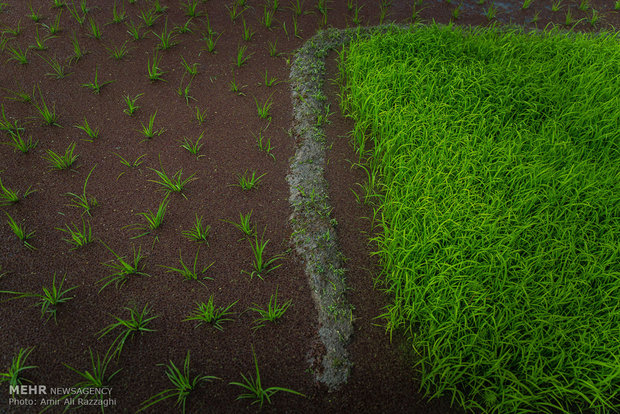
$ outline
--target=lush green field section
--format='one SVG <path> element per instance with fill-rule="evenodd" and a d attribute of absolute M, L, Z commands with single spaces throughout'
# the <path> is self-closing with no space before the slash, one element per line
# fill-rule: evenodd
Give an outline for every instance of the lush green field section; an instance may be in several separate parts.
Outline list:
<path fill-rule="evenodd" d="M 620 43 L 614 35 L 571 35 L 431 26 L 400 30 L 354 41 L 344 51 L 341 63 L 344 108 L 356 121 L 354 140 L 369 168 L 369 200 L 375 203 L 381 229 L 375 240 L 384 271 L 380 279 L 394 298 L 386 313 L 389 328 L 408 331 L 420 358 L 423 386 L 430 396 L 449 395 L 463 407 L 490 412 L 577 412 L 583 410 L 602 412 L 620 407 L 620 61 Z"/>

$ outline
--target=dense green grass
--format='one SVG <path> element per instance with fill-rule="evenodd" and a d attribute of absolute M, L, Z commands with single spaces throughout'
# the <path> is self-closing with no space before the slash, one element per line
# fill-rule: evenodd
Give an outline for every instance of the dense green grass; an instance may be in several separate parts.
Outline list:
<path fill-rule="evenodd" d="M 375 215 L 382 229 L 374 239 L 384 272 L 378 279 L 394 299 L 384 313 L 388 328 L 407 331 L 418 354 L 423 389 L 431 396 L 447 395 L 464 407 L 489 412 L 576 412 L 587 409 L 597 412 L 620 408 L 620 137 L 620 79 L 616 69 L 620 64 L 620 46 L 614 35 L 572 35 L 429 26 L 391 32 L 353 42 L 342 52 L 343 106 L 356 122 L 353 140 L 370 172 L 368 181 L 380 183 L 369 200 L 376 201 Z"/>

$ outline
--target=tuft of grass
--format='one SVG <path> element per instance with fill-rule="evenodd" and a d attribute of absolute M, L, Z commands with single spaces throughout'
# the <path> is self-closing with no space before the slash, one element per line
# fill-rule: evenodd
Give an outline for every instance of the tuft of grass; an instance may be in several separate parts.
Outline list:
<path fill-rule="evenodd" d="M 10 189 L 4 186 L 1 179 L 0 177 L 0 206 L 5 206 L 15 204 L 36 190 L 31 190 L 31 186 L 25 191 L 23 196 L 20 196 L 19 191 Z"/>
<path fill-rule="evenodd" d="M 25 154 L 36 147 L 38 144 L 38 140 L 34 141 L 30 135 L 26 141 L 22 136 L 22 133 L 20 129 L 17 129 L 13 131 L 9 131 L 9 135 L 12 140 L 2 143 L 13 147 L 15 151 L 19 150 L 21 152 Z"/>
<path fill-rule="evenodd" d="M 268 5 L 264 5 L 263 8 L 263 15 L 261 21 L 261 22 L 267 29 L 271 29 L 273 24 L 274 20 L 275 11 L 267 6 Z"/>
<path fill-rule="evenodd" d="M 98 128 L 92 129 L 92 128 L 88 123 L 88 122 L 85 116 L 84 119 L 84 123 L 82 124 L 75 124 L 74 127 L 79 129 L 85 132 L 89 138 L 92 138 L 90 140 L 86 140 L 91 142 L 97 138 L 99 134 L 99 130 Z"/>
<path fill-rule="evenodd" d="M 79 286 L 74 286 L 67 289 L 63 289 L 63 285 L 65 281 L 66 276 L 65 274 L 57 287 L 56 282 L 56 274 L 54 272 L 52 284 L 49 288 L 43 286 L 42 289 L 43 293 L 15 292 L 13 291 L 0 291 L 0 293 L 3 293 L 15 295 L 12 299 L 29 298 L 38 298 L 39 300 L 35 305 L 41 307 L 41 318 L 48 314 L 46 322 L 53 318 L 56 323 L 57 321 L 56 316 L 58 306 L 71 300 L 75 297 L 65 296 L 70 292 Z"/>
<path fill-rule="evenodd" d="M 529 9 L 529 8 L 534 0 L 523 0 L 523 2 L 521 8 L 524 10 Z"/>
<path fill-rule="evenodd" d="M 151 8 L 147 10 L 143 10 L 139 13 L 141 18 L 144 23 L 145 27 L 152 27 L 156 21 L 160 18 L 160 15 L 152 8 Z"/>
<path fill-rule="evenodd" d="M 22 89 L 21 85 L 19 90 L 13 90 L 6 88 L 1 88 L 11 94 L 10 96 L 6 96 L 5 99 L 16 101 L 24 103 L 31 103 L 34 96 L 34 87 L 32 93 L 26 92 Z M 2 115 L 4 112 L 4 108 L 2 103 Z M 3 115 L 3 121 L 6 121 L 5 116 Z M 2 122 L 2 126 L 3 124 L 6 122 Z"/>
<path fill-rule="evenodd" d="M 235 1 L 229 6 L 230 5 L 225 5 L 225 6 L 228 11 L 229 16 L 231 21 L 233 22 L 237 20 L 244 13 L 247 8 L 247 6 L 241 4 L 237 1 Z"/>
<path fill-rule="evenodd" d="M 90 83 L 85 83 L 80 85 L 83 87 L 90 88 L 94 94 L 99 94 L 101 90 L 104 86 L 112 83 L 116 80 L 106 81 L 100 84 L 98 80 L 98 67 L 96 67 L 94 81 Z"/>
<path fill-rule="evenodd" d="M 191 77 L 187 84 L 183 87 L 183 82 L 186 74 L 184 73 L 182 77 L 178 88 L 177 89 L 177 93 L 180 97 L 185 99 L 187 105 L 189 106 L 189 103 L 190 99 L 196 101 L 196 99 L 190 95 L 190 91 L 192 80 L 193 82 L 193 77 Z"/>
<path fill-rule="evenodd" d="M 281 54 L 277 52 L 277 40 L 273 42 L 269 41 L 268 42 L 268 48 L 270 57 L 277 57 Z"/>
<path fill-rule="evenodd" d="M 109 347 L 103 357 L 97 352 L 95 357 L 91 348 L 89 346 L 90 362 L 90 370 L 81 371 L 66 364 L 63 365 L 80 376 L 82 380 L 72 386 L 77 390 L 89 390 L 95 388 L 99 389 L 105 387 L 109 387 L 112 380 L 123 368 L 118 369 L 111 374 L 107 374 L 110 364 L 115 354 L 111 353 L 112 347 Z M 103 406 L 104 393 L 93 394 L 82 392 L 77 392 L 73 394 L 66 394 L 61 400 L 70 400 L 73 402 L 62 402 L 68 406 L 78 406 L 87 404 L 77 404 L 75 400 L 79 398 L 86 401 L 91 400 L 98 400 L 102 402 L 98 403 L 94 402 L 89 404 Z M 104 409 L 102 408 L 102 414 Z"/>
<path fill-rule="evenodd" d="M 258 135 L 254 135 L 257 146 L 259 150 L 264 152 L 271 156 L 274 161 L 276 160 L 275 156 L 272 152 L 273 148 L 271 144 L 270 139 L 263 136 L 263 130 L 259 131 Z"/>
<path fill-rule="evenodd" d="M 58 154 L 51 150 L 50 149 L 46 150 L 47 155 L 42 157 L 50 163 L 53 169 L 60 170 L 70 169 L 75 163 L 75 162 L 79 157 L 79 155 L 74 154 L 75 142 L 73 142 L 66 149 L 64 154 Z"/>
<path fill-rule="evenodd" d="M 188 64 L 184 57 L 182 55 L 181 57 L 181 62 L 182 66 L 187 74 L 193 77 L 197 75 L 198 73 L 198 69 L 199 63 Z"/>
<path fill-rule="evenodd" d="M 242 18 L 243 28 L 242 36 L 244 41 L 249 42 L 251 41 L 255 33 L 246 23 L 246 22 L 244 18 Z"/>
<path fill-rule="evenodd" d="M 244 215 L 241 213 L 239 214 L 240 218 L 238 223 L 231 220 L 221 220 L 232 225 L 243 233 L 244 237 L 248 239 L 256 235 L 256 230 L 255 226 L 251 222 L 251 218 L 252 212 L 251 210 L 248 214 Z"/>
<path fill-rule="evenodd" d="M 184 189 L 187 184 L 195 180 L 195 173 L 188 177 L 184 179 L 182 177 L 182 169 L 178 170 L 172 177 L 169 177 L 161 165 L 161 161 L 160 164 L 161 171 L 152 168 L 148 168 L 156 173 L 160 180 L 148 180 L 160 185 L 166 193 L 176 192 L 181 194 L 185 198 L 186 198 L 183 192 Z"/>
<path fill-rule="evenodd" d="M 277 304 L 278 288 L 276 288 L 275 294 L 271 295 L 269 302 L 266 308 L 262 308 L 255 304 L 248 309 L 255 312 L 260 316 L 254 320 L 255 326 L 252 328 L 255 330 L 265 326 L 266 322 L 276 322 L 282 317 L 288 308 L 292 305 L 292 301 L 288 300 L 282 304 Z"/>
<path fill-rule="evenodd" d="M 44 23 L 40 24 L 49 31 L 47 32 L 51 35 L 54 35 L 61 32 L 62 30 L 60 26 L 60 21 L 62 13 L 61 9 L 56 15 L 55 19 L 49 24 Z"/>
<path fill-rule="evenodd" d="M 166 18 L 164 27 L 161 33 L 162 34 L 158 34 L 152 31 L 152 32 L 160 41 L 158 45 L 157 44 L 157 49 L 162 50 L 166 50 L 171 48 L 178 44 L 175 41 L 176 35 L 174 30 L 169 31 L 167 27 L 168 19 Z"/>
<path fill-rule="evenodd" d="M 167 72 L 161 70 L 160 66 L 161 58 L 158 54 L 157 49 L 153 56 L 153 61 L 151 62 L 149 58 L 147 61 L 147 70 L 149 79 L 151 82 L 158 81 L 166 81 L 161 76 Z"/>
<path fill-rule="evenodd" d="M 124 158 L 120 155 L 116 153 L 113 154 L 119 157 L 121 164 L 126 166 L 130 168 L 136 168 L 140 166 L 141 165 L 146 154 L 143 154 L 135 159 L 133 162 L 131 162 Z M 117 177 L 116 180 L 118 180 L 124 173 L 125 172 L 121 172 Z"/>
<path fill-rule="evenodd" d="M 18 46 L 7 45 L 6 50 L 9 55 L 8 61 L 12 60 L 17 62 L 23 65 L 29 63 L 27 55 L 29 49 L 27 48 L 23 50 Z"/>
<path fill-rule="evenodd" d="M 70 60 L 71 63 L 76 63 L 83 58 L 86 53 L 82 48 L 75 32 L 73 32 L 72 35 L 72 44 L 74 53 Z"/>
<path fill-rule="evenodd" d="M 129 51 L 127 47 L 127 41 L 126 41 L 119 46 L 112 45 L 114 46 L 111 47 L 106 49 L 111 57 L 116 60 L 121 60 L 125 58 L 128 54 Z"/>
<path fill-rule="evenodd" d="M 123 96 L 125 102 L 127 106 L 127 108 L 123 110 L 124 113 L 132 117 L 136 110 L 140 108 L 140 106 L 136 105 L 136 101 L 142 96 L 145 94 L 141 93 L 132 98 L 128 95 Z"/>
<path fill-rule="evenodd" d="M 73 227 L 72 229 L 67 223 L 66 228 L 56 228 L 56 230 L 62 231 L 68 235 L 68 238 L 62 240 L 74 246 L 69 250 L 75 250 L 79 248 L 83 247 L 90 243 L 94 241 L 92 234 L 92 230 L 90 222 L 85 222 L 82 219 L 82 227 L 81 229 L 76 225 L 72 223 Z"/>
<path fill-rule="evenodd" d="M 195 328 L 203 324 L 203 323 L 210 324 L 216 329 L 223 331 L 222 323 L 233 320 L 226 317 L 235 313 L 230 311 L 230 310 L 238 301 L 232 303 L 225 307 L 215 307 L 214 302 L 213 295 L 211 295 L 207 303 L 197 301 L 195 310 L 186 317 L 183 321 L 198 321 Z"/>
<path fill-rule="evenodd" d="M 237 398 L 237 400 L 244 399 L 248 399 L 252 400 L 252 404 L 259 404 L 261 409 L 265 401 L 271 405 L 271 397 L 278 392 L 285 392 L 305 397 L 305 395 L 296 391 L 286 388 L 274 386 L 275 387 L 264 388 L 262 384 L 257 358 L 253 345 L 252 350 L 255 368 L 255 377 L 248 375 L 247 377 L 242 373 L 243 382 L 230 382 L 229 384 L 241 387 L 248 392 L 240 394 Z"/>
<path fill-rule="evenodd" d="M 146 212 L 137 213 L 138 216 L 142 216 L 146 222 L 145 224 L 137 224 L 126 226 L 124 227 L 131 227 L 138 230 L 142 232 L 142 233 L 131 238 L 134 239 L 150 234 L 157 229 L 160 228 L 163 223 L 164 218 L 169 201 L 167 194 L 166 196 L 159 205 L 157 211 L 153 213 L 150 209 Z"/>
<path fill-rule="evenodd" d="M 136 254 L 135 246 L 133 249 L 133 258 L 131 262 L 126 261 L 125 258 L 120 256 L 104 243 L 100 242 L 115 256 L 115 261 L 111 263 L 101 263 L 105 266 L 112 268 L 115 271 L 96 282 L 104 284 L 99 291 L 100 292 L 108 286 L 113 283 L 117 289 L 121 288 L 129 279 L 130 276 L 144 276 L 149 277 L 151 276 L 143 271 L 144 265 L 141 263 L 144 256 L 141 255 L 141 248 L 139 248 Z"/>
<path fill-rule="evenodd" d="M 237 51 L 235 63 L 237 67 L 240 67 L 247 63 L 252 54 L 246 54 L 247 50 L 247 45 L 242 45 L 244 46 L 239 46 Z"/>
<path fill-rule="evenodd" d="M 257 110 L 258 116 L 262 119 L 271 119 L 270 111 L 272 104 L 273 106 L 273 101 L 270 95 L 265 102 L 261 105 L 258 101 L 256 97 L 254 97 L 255 103 Z"/>
<path fill-rule="evenodd" d="M 89 33 L 88 35 L 93 38 L 99 40 L 101 40 L 102 36 L 101 30 L 98 25 L 94 18 L 90 17 L 89 20 Z"/>
<path fill-rule="evenodd" d="M 202 215 L 200 218 L 196 213 L 195 220 L 193 226 L 190 230 L 184 231 L 183 230 L 182 235 L 192 241 L 197 242 L 203 242 L 208 245 L 208 237 L 211 227 L 210 225 L 204 225 L 203 227 L 202 220 Z"/>
<path fill-rule="evenodd" d="M 57 37 L 55 36 L 50 35 L 42 38 L 39 33 L 38 28 L 36 25 L 35 30 L 34 40 L 35 42 L 33 46 L 32 44 L 29 48 L 40 51 L 43 51 L 48 49 L 46 44 L 45 43 L 49 40 Z"/>
<path fill-rule="evenodd" d="M 219 380 L 220 378 L 208 375 L 198 375 L 191 379 L 190 372 L 190 351 L 188 350 L 184 361 L 183 372 L 171 361 L 166 366 L 166 375 L 174 387 L 162 391 L 154 395 L 142 403 L 142 407 L 137 412 L 142 411 L 166 399 L 176 397 L 176 405 L 181 407 L 181 412 L 185 414 L 186 410 L 186 403 L 187 399 L 200 383 L 205 382 L 209 382 L 215 380 Z"/>
<path fill-rule="evenodd" d="M 236 79 L 234 72 L 233 73 L 233 78 L 229 83 L 229 89 L 230 91 L 235 93 L 239 96 L 245 96 L 245 95 L 241 90 L 246 87 L 247 87 L 247 85 L 243 85 L 237 84 Z"/>
<path fill-rule="evenodd" d="M 117 321 L 102 329 L 98 334 L 100 339 L 112 332 L 116 330 L 120 330 L 120 332 L 116 337 L 110 347 L 110 349 L 115 348 L 110 357 L 116 356 L 119 358 L 123 348 L 128 339 L 133 337 L 137 333 L 143 334 L 147 332 L 154 332 L 154 329 L 149 328 L 150 322 L 158 317 L 158 315 L 150 316 L 152 308 L 146 304 L 140 312 L 136 309 L 129 307 L 123 308 L 129 311 L 129 319 L 123 319 L 114 315 L 110 315 Z"/>
<path fill-rule="evenodd" d="M 69 206 L 80 208 L 84 210 L 82 214 L 86 213 L 91 217 L 91 209 L 97 206 L 98 203 L 95 197 L 87 195 L 86 190 L 87 184 L 90 177 L 96 166 L 94 166 L 88 174 L 86 178 L 83 186 L 83 190 L 81 194 L 69 193 L 64 194 L 73 198 L 73 203 Z"/>
<path fill-rule="evenodd" d="M 185 149 L 193 155 L 195 155 L 197 159 L 204 156 L 199 153 L 204 144 L 200 142 L 202 139 L 204 134 L 204 130 L 194 142 L 185 136 L 182 142 L 181 148 Z"/>
<path fill-rule="evenodd" d="M 256 176 L 256 171 L 252 171 L 252 175 L 248 175 L 247 169 L 243 174 L 238 174 L 238 183 L 232 186 L 237 186 L 241 188 L 241 189 L 245 191 L 253 189 L 258 187 L 262 178 L 267 174 L 265 173 L 261 174 L 260 176 Z"/>
<path fill-rule="evenodd" d="M 39 56 L 51 67 L 52 71 L 45 74 L 47 76 L 52 77 L 56 79 L 63 79 L 72 73 L 67 71 L 67 67 L 62 63 L 55 57 L 48 59 L 40 55 Z"/>
<path fill-rule="evenodd" d="M 135 24 L 132 19 L 130 21 L 125 23 L 125 24 L 127 28 L 127 34 L 128 32 L 133 40 L 133 41 L 137 41 L 143 38 L 145 36 L 139 30 L 143 27 L 139 24 Z"/>
<path fill-rule="evenodd" d="M 269 258 L 265 258 L 265 249 L 269 241 L 268 239 L 264 241 L 264 230 L 259 241 L 258 235 L 254 235 L 254 240 L 249 242 L 253 255 L 253 270 L 248 272 L 242 269 L 242 273 L 246 273 L 252 278 L 256 276 L 263 280 L 263 276 L 280 267 L 283 264 L 274 264 L 278 261 L 282 260 L 284 256 L 280 254 Z"/>
<path fill-rule="evenodd" d="M 55 105 L 50 109 L 43 98 L 40 88 L 37 86 L 39 93 L 39 98 L 38 102 L 33 100 L 33 105 L 41 117 L 47 125 L 52 126 L 56 126 L 60 127 L 62 125 L 58 124 L 58 117 L 55 111 Z"/>
<path fill-rule="evenodd" d="M 263 85 L 270 87 L 277 85 L 277 84 L 281 82 L 275 77 L 269 77 L 268 74 L 267 70 L 265 70 Z M 258 108 L 258 103 L 257 106 Z"/>
<path fill-rule="evenodd" d="M 202 38 L 202 39 L 205 43 L 205 50 L 208 52 L 214 54 L 218 52 L 215 49 L 217 42 L 221 35 L 220 33 L 217 37 L 214 33 L 208 33 L 207 35 Z"/>
<path fill-rule="evenodd" d="M 196 119 L 197 120 L 199 125 L 202 125 L 205 121 L 206 123 L 207 115 L 207 109 L 204 109 L 202 112 L 199 107 L 195 107 L 196 111 L 195 115 Z"/>
<path fill-rule="evenodd" d="M 28 6 L 29 7 L 30 13 L 28 16 L 34 23 L 39 23 L 42 19 L 43 17 L 40 13 L 40 8 L 35 11 L 30 2 Z"/>
<path fill-rule="evenodd" d="M 80 10 L 79 11 L 75 4 L 74 2 L 71 7 L 66 7 L 79 25 L 83 25 L 86 19 L 86 13 Z"/>
<path fill-rule="evenodd" d="M 186 265 L 183 261 L 181 250 L 179 250 L 179 257 L 180 267 L 178 268 L 168 266 L 160 265 L 160 267 L 166 268 L 168 272 L 174 272 L 179 274 L 187 281 L 197 281 L 206 287 L 202 280 L 210 279 L 212 280 L 213 278 L 206 276 L 202 277 L 207 271 L 214 263 L 214 262 L 206 266 L 199 270 L 197 268 L 197 261 L 199 252 L 199 248 L 195 256 L 193 264 L 191 268 Z"/>
<path fill-rule="evenodd" d="M 198 3 L 199 5 L 199 0 L 186 0 L 186 2 L 182 3 L 181 4 L 182 8 L 184 11 L 186 16 L 191 18 L 195 18 L 200 16 L 200 12 L 197 11 Z"/>
<path fill-rule="evenodd" d="M 114 0 L 113 6 L 112 9 L 112 18 L 111 23 L 115 23 L 116 24 L 121 23 L 125 21 L 127 17 L 124 7 L 121 10 L 117 5 L 117 4 L 116 0 Z"/>
<path fill-rule="evenodd" d="M 19 348 L 17 354 L 12 358 L 11 363 L 6 372 L 0 372 L 0 383 L 4 383 L 7 382 L 10 388 L 19 386 L 26 382 L 30 383 L 32 382 L 23 377 L 25 371 L 37 368 L 38 366 L 26 365 L 26 360 L 34 349 L 34 346 L 29 348 Z M 10 393 L 13 398 L 15 393 Z"/>
<path fill-rule="evenodd" d="M 162 134 L 165 130 L 163 127 L 157 130 L 155 130 L 154 125 L 155 118 L 157 114 L 157 109 L 154 113 L 150 116 L 148 125 L 144 125 L 144 123 L 140 123 L 142 124 L 142 130 L 137 132 L 141 132 L 143 136 L 147 139 L 150 139 L 157 135 L 158 136 Z"/>

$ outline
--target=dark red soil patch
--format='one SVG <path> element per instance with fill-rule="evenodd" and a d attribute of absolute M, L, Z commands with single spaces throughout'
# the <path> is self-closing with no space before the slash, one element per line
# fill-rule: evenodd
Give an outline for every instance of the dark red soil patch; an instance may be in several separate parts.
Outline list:
<path fill-rule="evenodd" d="M 98 340 L 96 334 L 118 317 L 127 317 L 124 307 L 151 305 L 157 317 L 150 326 L 157 331 L 132 338 L 110 370 L 123 369 L 110 383 L 117 404 L 106 412 L 136 412 L 141 402 L 170 385 L 160 364 L 173 360 L 178 366 L 190 349 L 192 374 L 214 375 L 224 379 L 199 387 L 189 399 L 188 412 L 254 412 L 258 408 L 236 398 L 242 390 L 227 384 L 253 372 L 252 346 L 256 351 L 264 384 L 287 387 L 306 394 L 307 399 L 279 392 L 264 412 L 448 412 L 449 400 L 427 402 L 418 392 L 416 377 L 400 348 L 408 348 L 396 334 L 392 343 L 376 318 L 387 301 L 373 286 L 375 263 L 368 256 L 369 210 L 357 204 L 350 189 L 364 180 L 363 172 L 349 168 L 355 157 L 346 136 L 352 125 L 338 114 L 335 85 L 326 84 L 334 115 L 327 131 L 331 147 L 327 176 L 342 249 L 347 260 L 350 300 L 356 309 L 355 334 L 349 347 L 354 365 L 349 385 L 332 394 L 313 383 L 308 358 L 318 352 L 316 314 L 301 262 L 289 249 L 288 161 L 294 152 L 294 142 L 288 134 L 292 119 L 289 84 L 262 85 L 265 75 L 287 81 L 291 53 L 322 26 L 314 1 L 306 0 L 305 10 L 313 12 L 299 17 L 300 38 L 293 36 L 293 21 L 288 2 L 281 1 L 272 30 L 262 27 L 263 1 L 255 1 L 242 15 L 255 34 L 250 42 L 243 41 L 241 20 L 232 23 L 223 1 L 199 2 L 198 11 L 208 14 L 213 30 L 221 34 L 214 54 L 204 51 L 205 16 L 192 20 L 192 33 L 178 35 L 176 47 L 160 52 L 166 82 L 149 82 L 146 68 L 159 39 L 143 28 L 145 39 L 128 41 L 129 57 L 116 62 L 105 49 L 130 39 L 124 24 L 107 24 L 112 16 L 110 1 L 88 0 L 92 16 L 102 29 L 101 41 L 88 37 L 87 22 L 81 28 L 66 9 L 62 12 L 58 37 L 47 42 L 47 51 L 29 51 L 26 66 L 10 61 L 7 49 L 0 54 L 0 88 L 30 92 L 38 84 L 47 104 L 55 107 L 62 128 L 43 125 L 33 105 L 2 98 L 7 119 L 17 119 L 40 144 L 26 155 L 5 146 L 0 147 L 0 177 L 6 187 L 23 191 L 30 186 L 37 191 L 15 205 L 1 208 L 35 234 L 32 251 L 22 246 L 3 219 L 0 228 L 0 290 L 38 292 L 51 283 L 53 274 L 66 275 L 66 286 L 77 286 L 72 299 L 58 309 L 58 321 L 45 324 L 30 298 L 0 303 L 0 368 L 3 372 L 19 348 L 35 347 L 28 362 L 39 367 L 24 374 L 33 383 L 56 387 L 72 386 L 81 379 L 63 365 L 89 370 L 89 347 L 104 354 L 113 336 Z M 137 277 L 118 290 L 111 286 L 99 293 L 98 281 L 111 272 L 103 264 L 114 258 L 99 242 L 71 252 L 58 227 L 81 222 L 81 210 L 70 206 L 66 192 L 80 193 L 87 174 L 96 165 L 86 191 L 99 201 L 90 218 L 94 235 L 121 255 L 130 255 L 133 246 L 142 248 L 149 277 Z M 188 184 L 184 196 L 173 194 L 155 244 L 151 235 L 131 240 L 137 233 L 122 227 L 143 221 L 135 214 L 156 209 L 163 197 L 151 168 L 161 168 L 171 174 L 183 168 L 183 177 L 195 174 L 196 180 Z M 261 280 L 240 273 L 251 268 L 251 252 L 247 241 L 239 241 L 241 234 L 224 220 L 236 220 L 249 211 L 259 230 L 268 238 L 267 256 L 288 252 L 282 266 Z M 209 245 L 200 247 L 199 264 L 215 263 L 207 274 L 206 288 L 158 266 L 178 266 L 179 249 L 190 264 L 199 246 L 180 235 L 191 226 L 196 213 L 211 227 Z M 578 1 L 568 2 L 558 14 L 534 3 L 531 10 L 522 11 L 516 1 L 498 3 L 498 21 L 522 24 L 539 12 L 538 28 L 551 21 L 562 24 L 568 3 L 576 19 L 592 14 L 577 10 Z M 218 306 L 236 302 L 234 320 L 225 324 L 223 331 L 182 321 L 198 301 L 206 302 L 212 293 Z M 29 2 L 13 0 L 0 15 L 0 24 L 15 28 L 21 20 L 21 34 L 5 34 L 9 45 L 25 48 L 34 43 L 35 25 L 29 18 Z M 265 307 L 277 287 L 280 299 L 294 302 L 279 323 L 252 331 L 253 313 L 244 311 L 255 303 Z M 73 31 L 88 54 L 70 67 L 71 76 L 58 80 L 45 75 L 51 69 L 40 56 L 64 61 L 72 55 L 71 35 Z M 79 158 L 77 171 L 51 171 L 43 157 L 48 149 L 62 152 L 74 141 Z M 447 24 L 457 4 L 425 0 L 418 17 Z M 176 92 L 183 76 L 181 55 L 190 63 L 199 62 L 199 73 L 192 82 L 190 106 Z M 160 1 L 168 10 L 152 27 L 159 34 L 167 17 L 169 28 L 187 21 L 179 1 Z M 489 24 L 481 12 L 489 6 L 466 0 L 457 24 Z M 329 2 L 328 25 L 341 28 L 353 23 L 345 1 Z M 600 12 L 602 27 L 619 23 L 620 15 L 609 0 L 593 0 L 590 5 Z M 245 170 L 266 174 L 259 188 L 246 192 L 232 185 Z M 410 1 L 393 1 L 384 21 L 408 22 L 411 15 Z M 376 1 L 359 1 L 361 22 L 365 25 L 378 24 L 381 15 Z M 163 134 L 145 142 L 137 131 L 157 111 L 155 126 L 166 128 Z M 195 140 L 204 130 L 204 143 L 199 160 L 179 146 L 183 136 Z M 57 12 L 49 1 L 32 1 L 32 8 L 43 16 L 42 23 L 51 24 Z M 257 148 L 253 135 L 264 129 L 274 148 L 275 161 Z M 129 19 L 135 23 L 152 2 L 123 3 Z M 139 109 L 132 118 L 123 113 L 123 96 L 141 94 Z M 94 142 L 82 141 L 87 135 L 73 127 L 84 119 L 101 132 Z M 8 386 L 1 386 L 0 411 L 25 413 L 39 410 L 8 406 Z M 92 81 L 97 67 L 100 81 L 115 80 L 96 95 L 80 85 Z M 272 98 L 271 123 L 258 117 L 254 97 L 261 103 Z M 233 65 L 239 45 L 247 45 L 251 58 L 240 69 Z M 114 153 L 132 160 L 146 153 L 140 168 L 125 168 Z M 172 399 L 152 407 L 149 412 L 179 412 Z M 194 117 L 196 105 L 207 113 L 207 122 L 200 126 Z M 228 90 L 232 80 L 244 86 L 240 96 Z M 278 57 L 270 57 L 268 44 L 277 42 Z M 329 58 L 329 77 L 335 77 L 335 62 Z M 589 30 L 589 23 L 581 22 L 577 29 Z M 39 25 L 40 36 L 48 33 Z"/>

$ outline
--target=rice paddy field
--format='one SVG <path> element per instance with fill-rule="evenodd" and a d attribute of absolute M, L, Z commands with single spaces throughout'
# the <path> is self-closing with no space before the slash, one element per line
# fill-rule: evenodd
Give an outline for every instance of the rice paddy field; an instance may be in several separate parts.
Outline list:
<path fill-rule="evenodd" d="M 474 29 L 433 25 L 395 30 L 353 42 L 342 51 L 343 105 L 355 122 L 354 143 L 369 173 L 364 198 L 375 206 L 374 218 L 380 231 L 373 241 L 384 270 L 378 280 L 394 299 L 384 313 L 389 329 L 406 330 L 418 355 L 423 388 L 429 396 L 447 395 L 466 409 L 487 412 L 607 412 L 620 408 L 620 150 L 620 76 L 620 49 L 616 33 L 593 35 L 560 33 L 556 30 L 529 33 L 521 29 Z"/>

